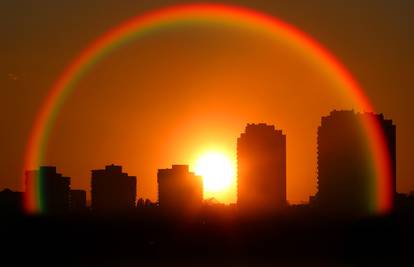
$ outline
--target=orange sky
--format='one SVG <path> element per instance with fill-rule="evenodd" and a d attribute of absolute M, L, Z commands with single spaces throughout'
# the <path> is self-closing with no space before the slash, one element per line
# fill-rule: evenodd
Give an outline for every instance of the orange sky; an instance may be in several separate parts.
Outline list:
<path fill-rule="evenodd" d="M 262 33 L 222 26 L 201 24 L 189 26 L 180 26 L 144 37 L 111 55 L 101 63 L 79 83 L 74 92 L 66 101 L 60 114 L 49 145 L 46 162 L 56 164 L 62 172 L 73 177 L 72 187 L 89 188 L 89 169 L 102 167 L 112 162 L 123 165 L 128 173 L 138 177 L 138 195 L 156 200 L 156 170 L 176 163 L 193 165 L 198 155 L 207 149 L 224 150 L 235 159 L 236 140 L 247 123 L 264 122 L 275 125 L 287 135 L 287 169 L 288 199 L 292 202 L 306 201 L 309 195 L 315 193 L 316 179 L 316 131 L 321 116 L 326 115 L 334 108 L 357 108 L 349 97 L 318 65 L 284 43 L 277 42 Z M 215 196 L 225 202 L 235 202 L 235 191 L 225 196 Z"/>
<path fill-rule="evenodd" d="M 81 81 L 76 90 L 67 100 L 59 117 L 48 148 L 48 163 L 58 165 L 58 170 L 72 177 L 72 188 L 90 189 L 90 169 L 101 168 L 110 163 L 122 164 L 128 173 L 138 176 L 138 196 L 156 198 L 156 169 L 169 167 L 173 163 L 193 163 L 197 154 L 208 146 L 223 148 L 234 155 L 237 138 L 247 122 L 265 122 L 274 124 L 287 134 L 288 184 L 288 197 L 291 202 L 305 201 L 316 190 L 316 130 L 322 115 L 326 115 L 334 108 L 352 108 L 352 101 L 337 88 L 335 83 L 320 73 L 319 69 L 290 49 L 272 41 L 268 37 L 254 32 L 202 25 L 194 25 L 150 35 L 113 54 L 98 66 Z M 21 165 L 27 138 L 35 115 L 52 83 L 70 60 L 90 42 L 109 28 L 138 13 L 177 1 L 132 2 L 121 5 L 114 1 L 104 0 L 97 4 L 76 0 L 65 3 L 46 2 L 34 5 L 7 0 L 1 9 L 0 26 L 5 33 L 0 44 L 0 53 L 3 63 L 0 67 L 0 117 L 2 124 L 0 143 L 3 152 L 0 156 L 0 187 L 21 190 Z M 412 3 L 365 1 L 350 0 L 346 8 L 334 1 L 318 1 L 296 3 L 259 1 L 222 1 L 250 6 L 281 18 L 297 26 L 318 39 L 345 63 L 360 82 L 376 108 L 397 124 L 397 190 L 405 192 L 414 189 L 413 170 L 411 162 L 414 128 L 411 104 L 413 98 L 412 61 Z M 229 196 L 225 201 L 233 201 L 235 196 Z"/>

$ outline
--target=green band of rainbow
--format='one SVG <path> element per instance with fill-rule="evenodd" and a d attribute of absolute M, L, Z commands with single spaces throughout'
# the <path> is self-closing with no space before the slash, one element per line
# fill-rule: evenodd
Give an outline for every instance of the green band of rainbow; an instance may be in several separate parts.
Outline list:
<path fill-rule="evenodd" d="M 75 87 L 77 83 L 95 64 L 109 53 L 129 42 L 145 34 L 170 25 L 193 22 L 212 23 L 241 27 L 263 32 L 277 41 L 285 42 L 304 56 L 308 57 L 324 71 L 339 83 L 354 100 L 358 104 L 360 109 L 366 111 L 373 111 L 371 104 L 358 84 L 347 70 L 335 57 L 312 38 L 291 25 L 271 16 L 250 9 L 226 5 L 204 4 L 174 6 L 149 12 L 135 17 L 110 30 L 92 43 L 76 57 L 64 71 L 50 90 L 35 120 L 25 153 L 24 170 L 37 168 L 43 161 L 45 151 L 50 133 L 60 109 L 66 98 Z M 391 207 L 391 170 L 384 135 L 378 122 L 374 120 L 367 120 L 362 123 L 370 142 L 375 172 L 375 181 L 373 199 L 373 208 L 375 212 L 387 212 Z M 30 213 L 38 213 L 43 211 L 41 179 L 35 179 L 32 184 L 27 184 L 25 201 L 25 210 Z"/>

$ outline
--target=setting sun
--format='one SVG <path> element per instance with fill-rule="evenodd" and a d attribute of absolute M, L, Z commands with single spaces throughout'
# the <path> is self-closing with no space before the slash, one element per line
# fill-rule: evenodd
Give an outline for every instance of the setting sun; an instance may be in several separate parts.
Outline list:
<path fill-rule="evenodd" d="M 196 162 L 195 167 L 195 174 L 203 176 L 204 191 L 207 193 L 220 193 L 224 191 L 228 191 L 233 183 L 235 178 L 235 164 L 230 158 L 230 157 L 222 153 L 216 152 L 208 152 L 208 153 L 201 155 Z"/>

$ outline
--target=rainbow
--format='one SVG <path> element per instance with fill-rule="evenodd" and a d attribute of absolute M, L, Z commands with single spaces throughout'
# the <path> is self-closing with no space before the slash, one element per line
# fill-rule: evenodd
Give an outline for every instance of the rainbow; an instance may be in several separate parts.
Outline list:
<path fill-rule="evenodd" d="M 362 89 L 346 68 L 326 49 L 308 35 L 291 25 L 272 16 L 257 11 L 242 7 L 217 4 L 191 4 L 167 7 L 139 15 L 111 29 L 94 41 L 85 49 L 70 63 L 51 88 L 35 120 L 27 146 L 23 166 L 25 170 L 37 168 L 42 162 L 50 133 L 60 109 L 66 98 L 76 86 L 77 82 L 94 66 L 103 58 L 113 51 L 134 40 L 152 32 L 172 25 L 192 23 L 217 23 L 234 27 L 240 27 L 265 33 L 276 41 L 284 42 L 302 55 L 311 59 L 320 68 L 339 83 L 355 101 L 361 110 L 372 112 L 373 108 Z M 368 120 L 362 123 L 370 142 L 375 170 L 374 200 L 375 204 L 373 208 L 376 212 L 386 212 L 390 210 L 392 201 L 391 186 L 391 169 L 384 137 L 378 121 Z M 24 204 L 27 213 L 40 213 L 43 208 L 40 178 L 36 182 L 27 185 Z"/>

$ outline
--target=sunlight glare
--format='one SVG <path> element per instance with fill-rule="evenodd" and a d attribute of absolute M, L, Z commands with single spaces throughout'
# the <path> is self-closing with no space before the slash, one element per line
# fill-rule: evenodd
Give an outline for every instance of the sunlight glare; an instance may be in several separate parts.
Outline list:
<path fill-rule="evenodd" d="M 195 174 L 203 176 L 204 191 L 213 193 L 214 192 L 220 192 L 228 190 L 232 183 L 235 178 L 235 163 L 228 156 L 223 153 L 213 152 L 208 152 L 208 153 L 201 155 L 196 162 L 195 167 Z"/>

